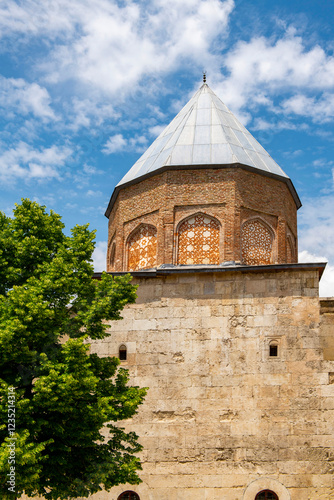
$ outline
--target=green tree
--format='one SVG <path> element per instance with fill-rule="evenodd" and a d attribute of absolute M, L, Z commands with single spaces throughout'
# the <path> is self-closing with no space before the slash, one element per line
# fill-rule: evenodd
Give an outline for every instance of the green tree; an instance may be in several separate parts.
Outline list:
<path fill-rule="evenodd" d="M 50 499 L 64 499 L 89 496 L 103 488 L 109 490 L 112 486 L 127 482 L 133 484 L 141 482 L 136 472 L 142 467 L 135 454 L 141 450 L 137 436 L 114 423 L 134 415 L 145 396 L 146 390 L 128 385 L 128 372 L 118 367 L 119 359 L 90 354 L 87 339 L 103 339 L 108 336 L 105 320 L 118 320 L 123 306 L 136 300 L 136 287 L 130 284 L 130 275 L 115 278 L 103 272 L 101 280 L 93 280 L 92 254 L 94 247 L 94 231 L 89 231 L 87 226 L 75 226 L 69 237 L 63 233 L 64 226 L 59 215 L 53 212 L 47 213 L 45 207 L 26 199 L 15 208 L 13 219 L 0 212 L 0 482 L 1 499 L 18 498 L 23 492 L 30 496 L 38 494 Z M 13 425 L 15 408 L 15 430 Z M 15 455 L 15 463 L 10 462 Z"/>

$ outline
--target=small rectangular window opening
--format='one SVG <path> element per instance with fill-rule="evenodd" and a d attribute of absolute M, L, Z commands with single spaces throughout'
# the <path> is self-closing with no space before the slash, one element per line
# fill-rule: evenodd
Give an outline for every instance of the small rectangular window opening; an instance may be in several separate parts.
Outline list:
<path fill-rule="evenodd" d="M 123 361 L 127 360 L 127 352 L 126 348 L 120 348 L 119 351 L 119 358 L 122 362 Z"/>
<path fill-rule="evenodd" d="M 278 355 L 278 346 L 276 345 L 270 345 L 269 348 L 269 356 L 272 357 L 277 357 Z"/>

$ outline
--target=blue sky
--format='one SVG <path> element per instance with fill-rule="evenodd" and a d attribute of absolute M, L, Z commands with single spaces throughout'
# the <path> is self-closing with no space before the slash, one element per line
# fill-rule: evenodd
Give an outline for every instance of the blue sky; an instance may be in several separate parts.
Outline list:
<path fill-rule="evenodd" d="M 300 261 L 329 261 L 319 291 L 324 296 L 334 296 L 334 150 L 334 5 L 331 1 L 300 0 L 156 0 L 137 2 L 130 0 L 0 0 L 0 108 L 0 209 L 10 215 L 15 203 L 23 197 L 34 199 L 61 214 L 68 230 L 76 224 L 89 223 L 97 232 L 97 247 L 94 255 L 96 271 L 104 268 L 107 234 L 107 220 L 104 213 L 115 185 L 200 86 L 203 69 L 207 72 L 208 84 L 258 140 L 292 179 L 303 204 L 298 213 Z"/>

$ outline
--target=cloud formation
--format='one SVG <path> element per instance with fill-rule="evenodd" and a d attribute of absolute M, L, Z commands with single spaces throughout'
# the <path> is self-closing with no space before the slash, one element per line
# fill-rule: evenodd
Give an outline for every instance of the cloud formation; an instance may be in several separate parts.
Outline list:
<path fill-rule="evenodd" d="M 319 293 L 320 297 L 328 297 L 333 296 L 334 271 L 334 266 L 328 263 L 327 264 L 325 270 L 321 278 L 319 285 Z M 299 262 L 304 263 L 311 263 L 320 262 L 322 263 L 327 262 L 327 258 L 320 255 L 311 253 L 306 250 L 302 250 L 304 251 L 299 252 Z"/>
<path fill-rule="evenodd" d="M 106 200 L 118 180 L 132 164 L 136 153 L 141 153 L 180 109 L 198 86 L 202 70 L 207 70 L 209 85 L 251 130 L 259 132 L 259 138 L 283 137 L 289 130 L 290 137 L 301 139 L 286 146 L 281 141 L 279 154 L 290 165 L 296 165 L 298 186 L 309 196 L 299 214 L 299 237 L 301 254 L 316 259 L 325 256 L 334 263 L 333 185 L 328 177 L 334 171 L 330 155 L 334 116 L 334 60 L 331 49 L 331 41 L 320 34 L 310 37 L 302 27 L 298 31 L 284 20 L 278 20 L 268 29 L 270 4 L 265 14 L 258 9 L 255 15 L 265 15 L 266 35 L 259 36 L 251 23 L 239 30 L 241 24 L 246 25 L 248 9 L 233 0 L 148 0 L 141 1 L 91 0 L 4 0 L 0 4 L 0 27 L 1 53 L 13 66 L 3 64 L 0 79 L 0 106 L 5 124 L 0 131 L 0 180 L 8 186 L 31 185 L 54 180 L 67 184 L 68 190 L 61 189 L 62 207 L 73 204 L 69 192 L 82 192 L 86 201 L 91 199 L 92 207 L 78 205 L 75 213 L 97 211 L 93 204 L 100 196 L 93 195 L 100 190 Z M 308 169 L 308 177 L 316 181 L 323 194 L 316 194 L 306 185 L 305 164 Z M 306 155 L 309 140 L 313 140 L 310 158 Z M 290 153 L 293 148 L 302 153 L 297 157 Z"/>
<path fill-rule="evenodd" d="M 93 260 L 94 270 L 96 272 L 101 272 L 105 270 L 106 270 L 106 262 L 107 246 L 107 242 L 105 241 L 99 241 L 97 243 L 92 256 Z"/>
<path fill-rule="evenodd" d="M 51 99 L 47 90 L 36 83 L 29 83 L 21 78 L 17 79 L 13 78 L 5 78 L 0 75 L 0 106 L 8 111 L 12 111 L 16 114 L 25 115 L 31 113 L 36 117 L 46 121 L 56 118 L 55 114 L 50 105 Z"/>
<path fill-rule="evenodd" d="M 299 246 L 300 250 L 307 250 L 308 252 L 334 262 L 334 209 L 334 194 L 316 197 L 306 200 L 299 212 L 299 227 L 300 231 L 299 240 Z"/>
<path fill-rule="evenodd" d="M 246 106 L 263 106 L 279 113 L 307 115 L 320 122 L 334 117 L 334 99 L 333 95 L 334 77 L 334 57 L 326 53 L 324 49 L 318 45 L 308 48 L 306 39 L 296 33 L 293 28 L 289 28 L 281 38 L 254 37 L 249 41 L 239 41 L 227 55 L 224 62 L 228 77 L 222 81 L 217 80 L 217 85 L 231 107 L 238 110 Z M 273 103 L 276 96 L 281 97 L 278 106 Z M 289 93 L 290 97 L 283 98 Z"/>
<path fill-rule="evenodd" d="M 229 17 L 234 7 L 234 0 L 188 0 L 181 2 L 177 0 L 149 0 L 139 3 L 132 1 L 121 4 L 115 1 L 97 0 L 90 2 L 86 0 L 59 1 L 49 0 L 28 0 L 19 4 L 11 0 L 5 0 L 0 9 L 0 25 L 3 35 L 10 35 L 14 33 L 18 36 L 35 37 L 41 35 L 55 42 L 47 62 L 43 61 L 41 65 L 47 72 L 49 81 L 57 82 L 70 79 L 75 79 L 109 93 L 129 91 L 142 80 L 153 74 L 164 73 L 174 70 L 183 62 L 189 64 L 196 59 L 210 60 L 212 56 L 210 49 L 216 38 L 222 36 L 227 28 Z"/>
<path fill-rule="evenodd" d="M 148 142 L 147 138 L 143 135 L 140 136 L 136 135 L 128 139 L 121 134 L 116 134 L 110 137 L 107 141 L 102 149 L 102 152 L 107 155 L 124 151 L 129 151 L 127 152 L 133 151 L 140 152 L 144 151 L 147 146 Z"/>
<path fill-rule="evenodd" d="M 59 170 L 72 153 L 71 149 L 67 147 L 61 147 L 53 146 L 46 148 L 34 149 L 26 143 L 20 142 L 15 148 L 7 149 L 0 153 L 0 180 L 5 183 L 9 183 L 19 179 L 20 181 L 41 180 L 59 178 L 60 174 Z"/>

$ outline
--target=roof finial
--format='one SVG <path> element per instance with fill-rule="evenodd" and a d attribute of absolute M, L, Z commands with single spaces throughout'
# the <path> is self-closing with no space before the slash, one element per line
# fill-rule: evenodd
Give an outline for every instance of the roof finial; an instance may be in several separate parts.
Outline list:
<path fill-rule="evenodd" d="M 206 71 L 203 71 L 203 82 L 205 85 L 206 81 Z"/>

